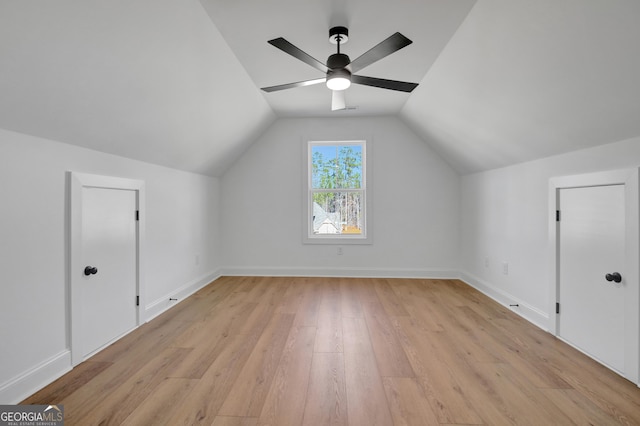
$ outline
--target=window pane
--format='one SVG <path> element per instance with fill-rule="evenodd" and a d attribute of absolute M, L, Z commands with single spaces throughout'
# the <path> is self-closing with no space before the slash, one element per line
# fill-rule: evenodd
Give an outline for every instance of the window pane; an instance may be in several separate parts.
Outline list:
<path fill-rule="evenodd" d="M 329 145 L 312 145 L 312 189 L 355 189 L 362 188 L 362 145 Z"/>
<path fill-rule="evenodd" d="M 313 202 L 313 234 L 344 234 L 361 235 L 363 227 L 361 212 L 363 207 L 363 201 L 362 192 L 312 192 Z"/>

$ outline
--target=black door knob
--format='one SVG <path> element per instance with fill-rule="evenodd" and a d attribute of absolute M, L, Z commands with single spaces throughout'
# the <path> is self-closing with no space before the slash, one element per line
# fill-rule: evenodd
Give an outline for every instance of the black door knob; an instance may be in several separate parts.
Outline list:
<path fill-rule="evenodd" d="M 620 283 L 622 280 L 621 274 L 617 272 L 613 272 L 615 273 L 609 274 L 609 273 L 605 275 L 605 279 L 610 282 L 613 281 L 617 283 Z"/>
<path fill-rule="evenodd" d="M 84 270 L 84 274 L 87 276 L 95 274 L 97 274 L 98 271 L 96 267 L 88 266 L 86 266 Z"/>

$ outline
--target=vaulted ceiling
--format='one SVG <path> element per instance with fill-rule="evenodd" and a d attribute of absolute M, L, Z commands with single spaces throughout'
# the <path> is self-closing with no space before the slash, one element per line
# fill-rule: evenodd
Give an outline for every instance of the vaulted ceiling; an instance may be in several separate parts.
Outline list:
<path fill-rule="evenodd" d="M 278 116 L 339 117 L 374 115 L 397 115 L 462 174 L 498 167 L 640 135 L 640 3 L 635 0 L 316 0 L 94 0 L 20 1 L 0 0 L 0 127 L 7 129 L 193 172 L 219 176 Z M 261 92 L 260 87 L 322 77 L 322 73 L 269 45 L 266 41 L 281 36 L 322 62 L 336 49 L 328 40 L 328 28 L 337 25 L 349 27 L 349 41 L 341 49 L 353 59 L 398 30 L 414 43 L 364 69 L 358 74 L 420 83 L 411 94 L 355 85 L 346 91 L 347 111 L 330 111 L 331 93 L 323 84 L 270 93 Z"/>

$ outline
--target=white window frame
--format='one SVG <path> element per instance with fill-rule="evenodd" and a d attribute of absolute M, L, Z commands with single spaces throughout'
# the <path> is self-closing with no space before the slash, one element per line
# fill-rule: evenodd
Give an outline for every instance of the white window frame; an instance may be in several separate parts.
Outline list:
<path fill-rule="evenodd" d="M 308 140 L 304 151 L 303 170 L 303 198 L 304 202 L 302 227 L 303 244 L 333 244 L 338 245 L 361 244 L 373 244 L 372 225 L 372 211 L 371 180 L 372 146 L 371 141 L 363 140 Z M 362 187 L 358 191 L 362 193 L 363 201 L 363 211 L 361 220 L 363 224 L 361 234 L 314 234 L 313 229 L 313 200 L 312 193 L 318 189 L 312 189 L 312 147 L 319 145 L 336 145 L 340 146 L 351 145 L 362 145 Z M 350 190 L 336 190 L 333 192 L 350 192 Z"/>

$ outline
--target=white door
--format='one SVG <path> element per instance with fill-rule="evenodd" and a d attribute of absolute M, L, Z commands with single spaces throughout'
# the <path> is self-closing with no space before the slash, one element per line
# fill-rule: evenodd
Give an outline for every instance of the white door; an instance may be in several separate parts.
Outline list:
<path fill-rule="evenodd" d="M 561 338 L 618 372 L 625 372 L 625 298 L 628 297 L 625 264 L 625 185 L 607 185 L 600 186 L 565 188 L 559 190 L 558 204 L 560 212 L 558 248 L 559 260 L 559 300 L 558 333 Z M 621 275 L 621 281 L 616 283 L 615 272 Z"/>
<path fill-rule="evenodd" d="M 80 346 L 82 359 L 136 327 L 137 323 L 137 308 L 136 304 L 137 286 L 137 231 L 136 226 L 137 192 L 132 190 L 91 187 L 82 187 L 82 218 L 81 257 L 83 262 L 80 270 L 72 273 L 82 275 L 80 282 L 79 314 Z"/>

